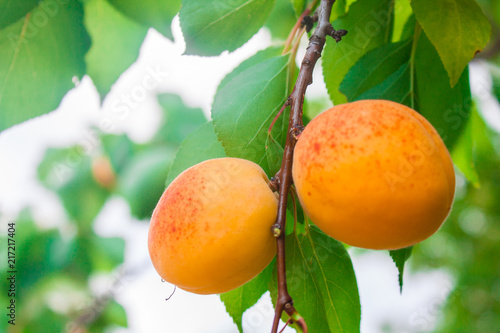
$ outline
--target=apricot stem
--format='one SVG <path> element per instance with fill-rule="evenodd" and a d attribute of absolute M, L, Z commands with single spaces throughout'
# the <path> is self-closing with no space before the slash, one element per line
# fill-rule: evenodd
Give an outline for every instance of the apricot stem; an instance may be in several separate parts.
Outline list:
<path fill-rule="evenodd" d="M 294 88 L 285 104 L 291 106 L 288 130 L 282 164 L 275 177 L 279 180 L 279 194 L 277 219 L 275 224 L 281 231 L 285 230 L 287 199 L 292 183 L 292 168 L 294 148 L 303 125 L 302 119 L 304 98 L 308 85 L 312 83 L 312 76 L 315 65 L 321 54 L 328 35 L 333 37 L 338 42 L 348 32 L 344 30 L 335 31 L 329 21 L 334 0 L 321 0 L 319 7 L 313 17 L 318 23 L 316 28 L 310 39 L 304 58 L 302 62 Z M 277 263 L 278 293 L 273 324 L 271 333 L 277 333 L 280 319 L 284 310 L 290 318 L 301 318 L 295 322 L 304 332 L 308 331 L 305 321 L 294 308 L 292 299 L 288 292 L 286 280 L 285 247 L 285 233 L 281 232 L 276 238 L 277 244 Z M 310 7 L 301 15 L 301 19 L 310 13 Z M 297 30 L 300 25 L 296 24 Z"/>

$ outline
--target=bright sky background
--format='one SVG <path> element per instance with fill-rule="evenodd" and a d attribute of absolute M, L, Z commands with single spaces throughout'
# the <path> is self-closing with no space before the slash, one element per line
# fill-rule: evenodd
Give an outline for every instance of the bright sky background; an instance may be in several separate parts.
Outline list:
<path fill-rule="evenodd" d="M 22 207 L 31 206 L 37 219 L 46 227 L 57 226 L 64 229 L 65 213 L 55 195 L 41 186 L 36 179 L 36 168 L 47 147 L 65 147 L 88 141 L 88 125 L 99 125 L 103 118 L 113 118 L 114 133 L 126 132 L 134 141 L 145 142 L 155 131 L 159 124 L 160 110 L 156 100 L 157 92 L 178 93 L 189 106 L 202 108 L 208 116 L 217 85 L 221 79 L 244 59 L 271 44 L 270 35 L 266 30 L 262 30 L 241 48 L 232 53 L 209 58 L 182 55 L 184 43 L 176 18 L 174 23 L 175 44 L 164 38 L 154 30 L 150 31 L 142 47 L 138 61 L 122 75 L 100 108 L 97 90 L 86 76 L 75 90 L 70 91 L 56 111 L 0 133 L 0 220 L 3 231 L 7 221 L 13 220 Z M 119 332 L 231 333 L 238 332 L 217 296 L 198 296 L 178 289 L 170 301 L 164 301 L 172 292 L 173 286 L 162 282 L 150 263 L 146 244 L 148 223 L 136 221 L 130 217 L 127 205 L 123 199 L 116 197 L 108 202 L 96 221 L 95 231 L 104 236 L 121 236 L 127 239 L 125 269 L 139 268 L 140 273 L 126 278 L 120 286 L 114 289 L 118 301 L 126 308 L 129 320 L 129 328 L 115 330 Z M 379 327 L 384 323 L 391 323 L 397 333 L 430 332 L 438 319 L 438 308 L 453 287 L 450 275 L 443 271 L 420 272 L 416 274 L 405 273 L 405 284 L 403 295 L 399 294 L 396 269 L 387 253 L 370 251 L 363 254 L 355 253 L 353 261 L 359 285 L 362 305 L 362 333 L 380 333 Z M 269 332 L 273 314 L 269 296 L 265 295 L 244 317 L 245 333 Z M 137 93 L 142 81 L 151 71 L 165 73 L 156 87 L 135 99 L 136 104 L 125 119 L 117 119 L 111 110 L 113 105 L 129 94 Z M 482 66 L 473 66 L 472 88 L 489 111 L 486 116 L 500 129 L 498 118 L 498 104 L 488 93 L 491 84 Z M 326 94 L 318 66 L 315 80 L 308 93 L 317 96 Z M 109 289 L 110 277 L 97 277 L 93 280 L 96 291 Z M 71 302 L 63 295 L 52 295 L 50 301 L 56 308 L 60 302 Z M 459 180 L 459 192 L 464 180 Z"/>

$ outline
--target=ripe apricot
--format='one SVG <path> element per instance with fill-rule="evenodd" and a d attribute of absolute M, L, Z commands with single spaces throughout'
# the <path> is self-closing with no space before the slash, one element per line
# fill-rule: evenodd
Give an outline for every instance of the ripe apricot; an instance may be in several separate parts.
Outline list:
<path fill-rule="evenodd" d="M 148 238 L 149 253 L 154 267 L 163 279 L 187 291 L 199 294 L 222 293 L 233 289 L 247 282 L 259 273 L 270 263 L 276 252 L 275 240 L 271 232 L 271 227 L 275 222 L 277 214 L 277 197 L 268 186 L 269 180 L 260 166 L 247 160 L 235 158 L 219 158 L 202 162 L 184 171 L 170 184 L 161 197 L 152 215 Z"/>
<path fill-rule="evenodd" d="M 340 241 L 354 246 L 373 249 L 398 249 L 418 243 L 436 232 L 449 213 L 453 201 L 455 185 L 454 169 L 449 153 L 437 132 L 427 120 L 415 111 L 401 104 L 383 100 L 365 100 L 336 106 L 320 114 L 309 123 L 299 138 L 294 152 L 293 169 L 293 178 L 301 204 L 312 221 L 328 235 Z"/>

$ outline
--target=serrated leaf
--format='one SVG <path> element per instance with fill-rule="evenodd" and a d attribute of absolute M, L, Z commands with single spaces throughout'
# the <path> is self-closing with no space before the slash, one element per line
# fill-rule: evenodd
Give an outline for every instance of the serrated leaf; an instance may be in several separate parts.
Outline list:
<path fill-rule="evenodd" d="M 92 45 L 85 57 L 87 68 L 87 73 L 92 79 L 102 99 L 106 96 L 112 85 L 125 70 L 137 59 L 140 47 L 147 33 L 147 28 L 132 20 L 124 15 L 106 1 L 98 0 L 90 0 L 85 2 L 84 6 L 85 12 L 85 24 L 92 40 Z"/>
<path fill-rule="evenodd" d="M 20 1 L 4 0 L 0 0 L 0 30 L 20 19 L 30 12 L 34 8 L 36 7 L 41 0 L 26 0 Z M 47 7 L 48 0 L 46 2 L 45 7 Z"/>
<path fill-rule="evenodd" d="M 479 177 L 475 165 L 474 157 L 476 149 L 474 130 L 480 128 L 480 133 L 486 132 L 484 122 L 480 117 L 475 107 L 474 107 L 469 120 L 451 153 L 452 159 L 454 163 L 464 175 L 475 187 L 479 187 Z"/>
<path fill-rule="evenodd" d="M 245 70 L 254 66 L 271 58 L 280 56 L 283 50 L 283 46 L 272 46 L 260 51 L 259 51 L 249 58 L 240 63 L 235 69 L 226 75 L 220 83 L 217 89 L 220 90 L 229 82 L 238 75 Z"/>
<path fill-rule="evenodd" d="M 260 274 L 242 286 L 228 292 L 220 294 L 220 298 L 224 305 L 228 314 L 230 315 L 237 326 L 240 332 L 243 332 L 242 321 L 242 317 L 245 311 L 255 304 L 268 289 L 268 285 L 272 277 L 272 273 L 275 262 L 274 259 Z"/>
<path fill-rule="evenodd" d="M 207 122 L 207 120 L 203 112 L 200 108 L 193 108 L 186 106 L 182 100 L 178 95 L 170 94 L 162 94 L 158 96 L 158 101 L 164 112 L 160 126 L 152 141 L 157 142 L 178 145 L 183 141 L 185 137 L 203 124 Z"/>
<path fill-rule="evenodd" d="M 341 42 L 337 43 L 331 38 L 327 38 L 324 53 L 322 59 L 324 80 L 331 100 L 335 105 L 347 102 L 347 98 L 339 91 L 339 87 L 345 76 L 351 67 L 365 54 L 369 51 L 391 40 L 390 39 L 392 10 L 391 1 L 387 0 L 382 1 L 378 0 L 358 0 L 351 5 L 347 13 L 336 20 L 332 23 L 335 29 L 344 29 L 348 31 L 347 35 L 343 37 Z"/>
<path fill-rule="evenodd" d="M 363 56 L 358 61 L 349 71 L 346 75 L 339 88 L 342 93 L 347 97 L 348 101 L 352 101 L 357 100 L 360 95 L 369 89 L 383 82 L 392 74 L 409 61 L 412 47 L 412 39 L 395 43 L 388 43 L 370 51 Z"/>
<path fill-rule="evenodd" d="M 196 0 L 184 0 L 179 14 L 181 27 L 186 43 L 186 54 L 193 54 L 209 56 L 219 55 L 223 51 L 233 51 L 244 44 L 247 41 L 259 30 L 266 21 L 274 5 L 275 0 L 218 0 L 214 1 Z"/>
<path fill-rule="evenodd" d="M 415 74 L 416 80 L 415 84 L 416 104 L 416 109 L 427 119 L 431 122 L 441 136 L 448 149 L 451 150 L 462 130 L 465 126 L 471 110 L 472 102 L 469 81 L 468 69 L 463 72 L 457 84 L 452 88 L 446 71 L 443 65 L 439 59 L 439 56 L 424 32 L 422 32 L 415 53 Z"/>
<path fill-rule="evenodd" d="M 221 143 L 217 139 L 212 122 L 208 122 L 187 136 L 181 144 L 172 164 L 167 178 L 166 185 L 167 186 L 182 172 L 193 165 L 212 158 L 216 158 L 225 157 L 225 153 Z"/>
<path fill-rule="evenodd" d="M 106 0 L 110 3 L 124 14 L 147 28 L 152 27 L 169 39 L 173 40 L 171 25 L 172 20 L 179 11 L 181 4 L 181 0 L 170 0 L 166 1 L 148 0 L 137 1 L 133 0 Z"/>
<path fill-rule="evenodd" d="M 283 156 L 284 150 L 282 146 L 269 134 L 266 141 L 266 156 L 271 176 L 277 173 L 281 167 Z"/>
<path fill-rule="evenodd" d="M 449 82 L 452 87 L 456 85 L 460 78 L 469 61 L 473 59 L 474 55 L 485 47 L 489 40 L 491 32 L 491 27 L 488 20 L 475 0 L 443 0 L 439 1 L 427 0 L 412 0 L 411 5 L 416 17 L 429 39 L 436 49 L 442 62 L 449 76 Z"/>
<path fill-rule="evenodd" d="M 269 175 L 270 173 L 266 158 L 265 146 L 268 129 L 273 119 L 286 100 L 287 92 L 289 56 L 274 57 L 256 64 L 233 76 L 222 88 L 217 91 L 212 108 L 212 115 L 218 139 L 222 142 L 227 156 L 244 158 L 259 164 Z M 273 127 L 273 136 L 281 143 L 283 128 L 285 122 L 281 116 Z"/>
<path fill-rule="evenodd" d="M 294 302 L 294 306 L 307 323 L 310 332 L 347 332 L 351 333 L 360 332 L 360 302 L 356 279 L 350 258 L 344 246 L 339 242 L 326 235 L 314 226 L 310 226 L 304 235 L 293 234 L 286 237 L 287 282 L 290 294 Z M 274 300 L 276 295 L 275 287 L 270 290 Z"/>
<path fill-rule="evenodd" d="M 391 250 L 389 251 L 390 255 L 398 269 L 399 275 L 398 279 L 399 279 L 400 292 L 402 292 L 403 284 L 403 280 L 404 266 L 406 261 L 410 258 L 413 247 L 411 246 L 406 248 L 395 250 Z"/>
<path fill-rule="evenodd" d="M 53 12 L 50 16 L 41 5 L 32 10 L 30 14 L 12 24 L 0 31 L 0 131 L 31 118 L 44 114 L 57 108 L 66 92 L 74 87 L 73 78 L 81 78 L 85 72 L 84 56 L 89 46 L 89 39 L 83 24 L 83 10 L 79 1 L 72 0 L 61 6 L 58 2 L 51 8 Z M 43 18 L 45 24 L 39 24 Z"/>

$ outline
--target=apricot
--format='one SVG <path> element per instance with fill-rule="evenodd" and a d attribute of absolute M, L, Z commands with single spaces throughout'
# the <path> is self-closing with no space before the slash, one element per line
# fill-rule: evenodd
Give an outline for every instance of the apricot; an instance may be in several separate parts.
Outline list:
<path fill-rule="evenodd" d="M 382 100 L 365 100 L 335 106 L 320 114 L 308 124 L 299 138 L 294 151 L 293 168 L 293 178 L 300 202 L 311 221 L 331 237 L 353 246 L 372 249 L 396 249 L 410 246 L 424 240 L 438 230 L 448 215 L 453 201 L 455 185 L 455 174 L 450 156 L 438 133 L 428 121 L 414 110 L 398 103 Z"/>
<path fill-rule="evenodd" d="M 207 294 L 222 293 L 233 289 L 249 281 L 259 273 L 270 263 L 276 252 L 275 240 L 270 230 L 277 217 L 277 195 L 268 187 L 269 181 L 261 167 L 251 161 L 235 158 L 219 158 L 202 162 L 184 171 L 170 184 L 161 197 L 152 215 L 148 238 L 148 248 L 153 265 L 162 278 L 184 290 L 199 294 Z"/>

